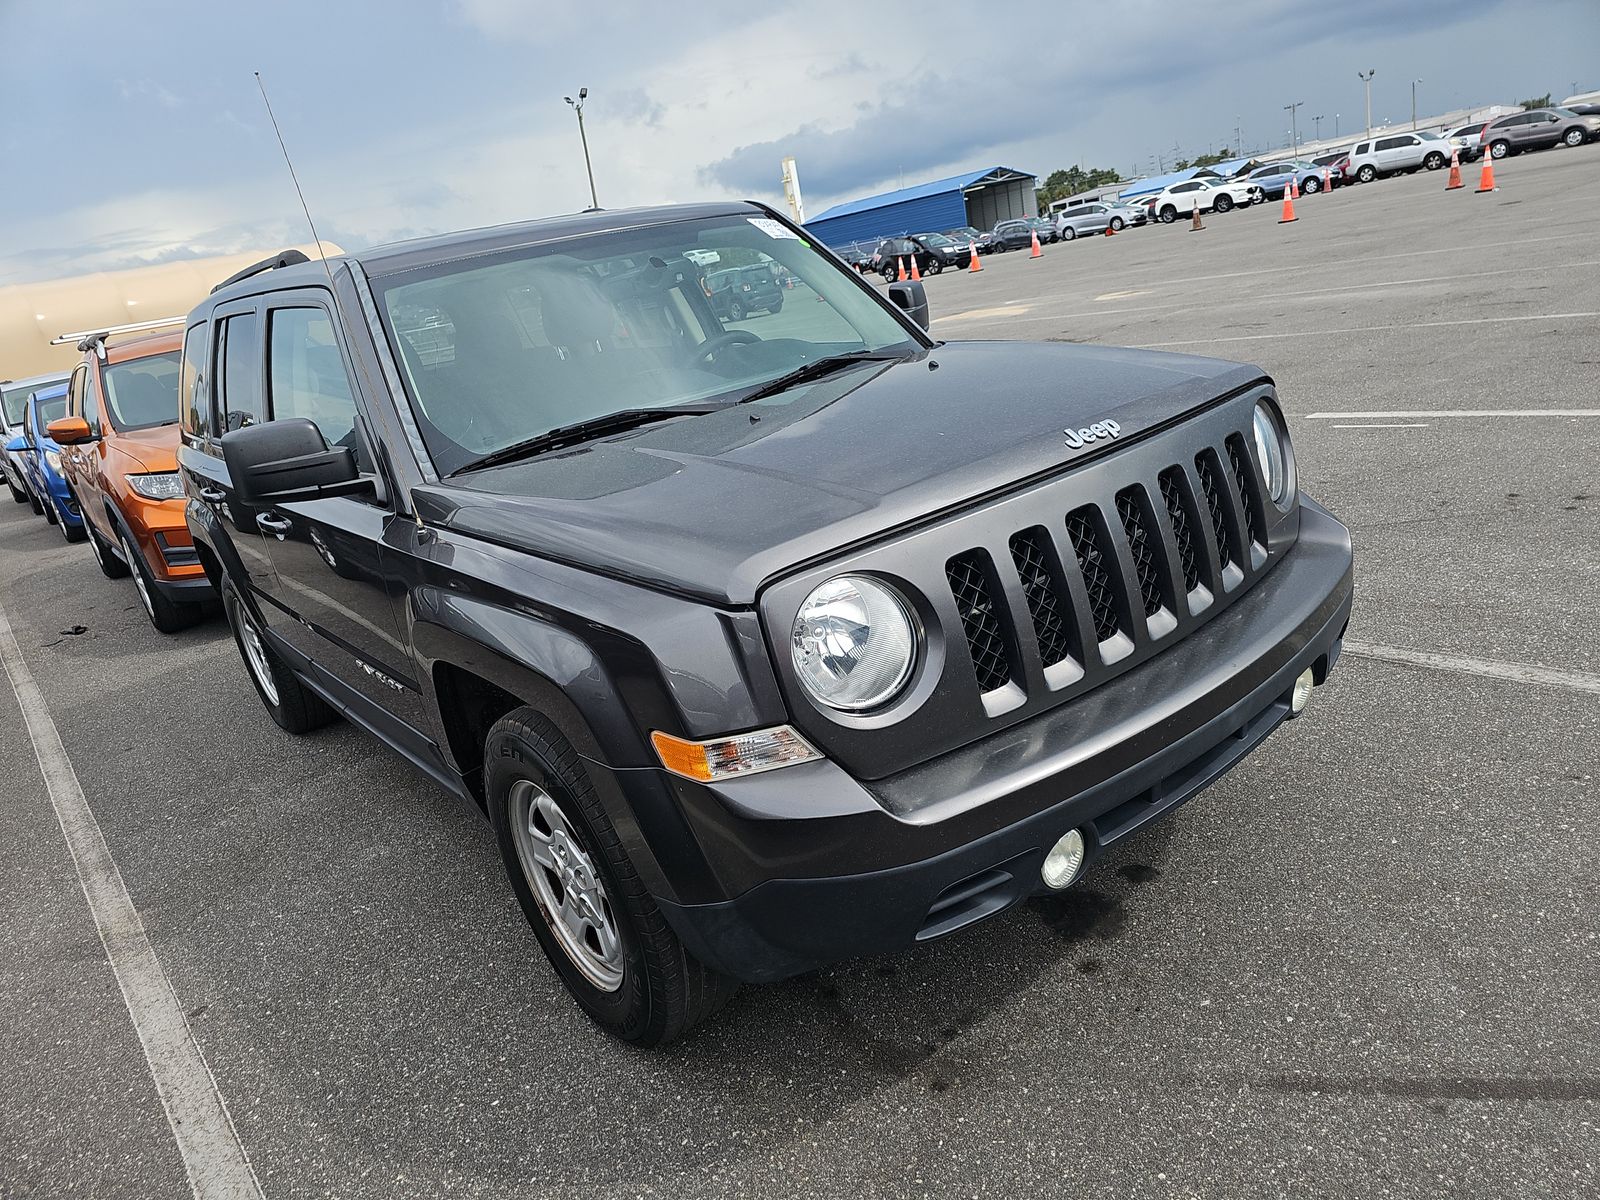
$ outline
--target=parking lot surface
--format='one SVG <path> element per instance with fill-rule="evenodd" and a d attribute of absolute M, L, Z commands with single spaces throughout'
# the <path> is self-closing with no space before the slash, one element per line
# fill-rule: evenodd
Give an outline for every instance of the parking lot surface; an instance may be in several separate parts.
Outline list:
<path fill-rule="evenodd" d="M 1357 555 L 1356 611 L 1344 660 L 1307 710 L 1215 786 L 1096 867 L 1070 891 L 904 955 L 743 990 L 717 1021 L 667 1052 L 631 1051 L 594 1030 L 558 985 L 513 899 L 486 824 L 351 726 L 291 739 L 262 712 L 220 619 L 170 639 L 152 631 L 131 591 L 23 507 L 0 505 L 0 605 L 266 1196 L 1575 1196 L 1600 1190 L 1600 854 L 1594 839 L 1600 753 L 1600 224 L 1600 146 L 1506 160 L 1496 194 L 1446 193 L 1441 172 L 1303 198 L 1297 223 L 1278 225 L 1278 205 L 1051 247 L 1040 261 L 1014 252 L 927 282 L 937 336 L 1133 343 L 1258 362 L 1277 379 L 1304 487 L 1352 526 Z M 3 920 L 0 933 L 0 1197 L 185 1196 L 190 1185 L 10 689 L 0 689 Z M 972 419 L 1002 419 L 1006 380 L 997 377 Z"/>

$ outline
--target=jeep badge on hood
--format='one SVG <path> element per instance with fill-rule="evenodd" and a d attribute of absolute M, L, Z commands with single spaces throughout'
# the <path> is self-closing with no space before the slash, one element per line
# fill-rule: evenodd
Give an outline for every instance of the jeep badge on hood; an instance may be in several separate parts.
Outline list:
<path fill-rule="evenodd" d="M 1108 419 L 1075 430 L 1069 427 L 1064 430 L 1066 444 L 1068 448 L 1075 450 L 1083 448 L 1087 444 L 1101 440 L 1114 440 L 1120 436 L 1120 426 L 1118 422 Z"/>

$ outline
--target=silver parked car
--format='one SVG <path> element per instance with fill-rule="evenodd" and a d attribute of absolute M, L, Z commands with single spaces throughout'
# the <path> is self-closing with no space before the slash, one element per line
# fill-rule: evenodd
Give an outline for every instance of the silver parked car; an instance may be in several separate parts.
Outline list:
<path fill-rule="evenodd" d="M 1479 141 L 1496 160 L 1525 150 L 1546 148 L 1561 144 L 1572 148 L 1600 136 L 1600 116 L 1582 116 L 1567 109 L 1557 107 L 1536 109 L 1498 118 L 1484 126 Z"/>
<path fill-rule="evenodd" d="M 1059 212 L 1054 219 L 1057 235 L 1063 240 L 1072 240 L 1082 234 L 1103 234 L 1108 227 L 1118 232 L 1130 226 L 1144 224 L 1148 218 L 1143 210 L 1127 206 L 1097 202 L 1091 202 L 1072 206 Z"/>

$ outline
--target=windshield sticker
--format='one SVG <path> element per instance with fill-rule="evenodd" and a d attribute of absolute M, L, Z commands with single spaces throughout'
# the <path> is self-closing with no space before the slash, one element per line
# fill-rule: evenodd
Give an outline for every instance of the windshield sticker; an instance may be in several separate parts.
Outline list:
<path fill-rule="evenodd" d="M 789 239 L 800 240 L 798 235 L 777 221 L 769 218 L 747 218 L 750 224 L 773 239 Z"/>

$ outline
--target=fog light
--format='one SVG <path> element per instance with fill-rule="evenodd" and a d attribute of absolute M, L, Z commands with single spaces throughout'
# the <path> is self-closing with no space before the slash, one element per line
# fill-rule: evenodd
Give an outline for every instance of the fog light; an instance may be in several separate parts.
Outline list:
<path fill-rule="evenodd" d="M 1314 676 L 1311 668 L 1307 668 L 1297 678 L 1294 685 L 1291 698 L 1291 711 L 1293 715 L 1298 715 L 1304 710 L 1308 703 L 1314 686 Z"/>
<path fill-rule="evenodd" d="M 1052 889 L 1061 889 L 1069 885 L 1077 875 L 1084 861 L 1085 847 L 1084 839 L 1079 831 L 1074 829 L 1059 839 L 1046 856 L 1041 872 L 1044 883 Z"/>

